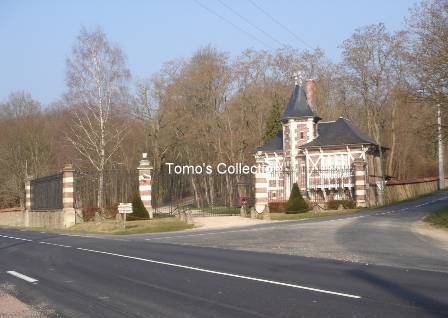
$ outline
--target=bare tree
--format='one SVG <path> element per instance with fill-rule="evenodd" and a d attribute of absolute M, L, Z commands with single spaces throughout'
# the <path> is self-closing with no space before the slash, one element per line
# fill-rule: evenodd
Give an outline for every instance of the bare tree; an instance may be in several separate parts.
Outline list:
<path fill-rule="evenodd" d="M 37 177 L 45 174 L 54 169 L 54 153 L 53 148 L 54 132 L 49 129 L 50 123 L 41 111 L 41 104 L 32 98 L 30 94 L 23 92 L 15 92 L 10 94 L 9 98 L 6 103 L 0 104 L 0 124 L 4 127 L 8 127 L 2 133 L 0 137 L 0 206 L 4 206 L 24 205 L 24 182 L 27 176 L 32 176 Z"/>
<path fill-rule="evenodd" d="M 104 208 L 104 172 L 113 155 L 119 148 L 126 129 L 125 121 L 118 117 L 119 110 L 127 103 L 127 84 L 130 77 L 130 73 L 126 66 L 125 57 L 121 49 L 109 43 L 105 33 L 99 28 L 90 32 L 84 28 L 82 28 L 72 52 L 72 56 L 67 61 L 67 73 L 66 80 L 68 87 L 67 99 L 73 109 L 73 119 L 68 140 L 76 150 L 98 173 L 98 207 Z"/>

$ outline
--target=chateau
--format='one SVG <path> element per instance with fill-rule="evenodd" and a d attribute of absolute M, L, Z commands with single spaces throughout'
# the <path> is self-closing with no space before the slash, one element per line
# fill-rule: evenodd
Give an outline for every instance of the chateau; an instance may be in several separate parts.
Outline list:
<path fill-rule="evenodd" d="M 255 175 L 255 207 L 259 212 L 270 202 L 288 200 L 293 183 L 297 183 L 303 196 L 311 202 L 315 204 L 323 205 L 330 200 L 339 200 L 343 199 L 354 200 L 357 206 L 368 206 L 368 192 L 377 190 L 376 181 L 380 165 L 379 146 L 368 136 L 363 133 L 349 120 L 341 117 L 334 121 L 322 121 L 316 112 L 316 89 L 314 80 L 307 80 L 303 84 L 297 80 L 285 111 L 280 119 L 282 130 L 263 146 L 258 148 L 255 155 L 256 162 L 266 168 Z"/>

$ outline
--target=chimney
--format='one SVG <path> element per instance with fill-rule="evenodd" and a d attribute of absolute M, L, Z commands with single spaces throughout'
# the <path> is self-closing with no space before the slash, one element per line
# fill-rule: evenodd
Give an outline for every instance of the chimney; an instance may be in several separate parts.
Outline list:
<path fill-rule="evenodd" d="M 316 90 L 317 89 L 315 80 L 313 79 L 309 79 L 305 81 L 304 85 L 304 89 L 306 94 L 307 100 L 311 108 L 314 113 L 317 113 L 317 107 L 316 103 L 317 99 Z"/>

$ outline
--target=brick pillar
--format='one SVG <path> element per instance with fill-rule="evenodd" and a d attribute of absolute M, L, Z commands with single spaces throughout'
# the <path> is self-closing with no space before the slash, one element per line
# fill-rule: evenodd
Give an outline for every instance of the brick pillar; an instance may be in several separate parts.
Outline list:
<path fill-rule="evenodd" d="M 265 208 L 268 203 L 268 184 L 266 170 L 265 172 L 266 164 L 262 157 L 257 157 L 256 159 L 257 167 L 258 165 L 257 171 L 255 174 L 255 209 L 257 213 L 262 213 L 265 209 Z"/>
<path fill-rule="evenodd" d="M 147 157 L 147 153 L 142 153 L 142 159 L 138 168 L 139 180 L 139 192 L 143 203 L 149 214 L 150 219 L 154 218 L 153 217 L 153 212 L 151 204 L 151 170 L 153 169 Z"/>
<path fill-rule="evenodd" d="M 367 205 L 366 194 L 367 196 L 366 187 L 366 163 L 364 160 L 360 159 L 356 159 L 353 163 L 354 170 L 355 174 L 355 194 L 356 206 L 359 207 L 366 207 Z"/>
<path fill-rule="evenodd" d="M 23 226 L 28 227 L 29 225 L 29 219 L 30 215 L 29 214 L 31 210 L 31 204 L 32 196 L 31 187 L 31 183 L 32 177 L 30 176 L 26 179 L 25 184 L 25 208 L 23 222 Z"/>
<path fill-rule="evenodd" d="M 62 171 L 63 175 L 62 180 L 62 196 L 63 204 L 64 222 L 64 226 L 67 227 L 74 225 L 76 221 L 75 215 L 74 202 L 74 170 L 72 164 L 65 164 Z"/>
<path fill-rule="evenodd" d="M 31 211 L 31 194 L 32 196 L 31 189 L 31 183 L 32 177 L 28 177 L 25 182 L 25 209 L 27 212 Z"/>

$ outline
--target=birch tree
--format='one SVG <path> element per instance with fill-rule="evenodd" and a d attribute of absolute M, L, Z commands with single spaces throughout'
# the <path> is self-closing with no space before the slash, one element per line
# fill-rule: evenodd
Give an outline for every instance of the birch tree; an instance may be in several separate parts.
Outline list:
<path fill-rule="evenodd" d="M 125 121 L 117 118 L 120 110 L 126 102 L 127 86 L 131 74 L 127 68 L 124 54 L 120 48 L 110 44 L 105 33 L 99 28 L 90 32 L 84 28 L 82 28 L 72 52 L 71 56 L 67 61 L 67 69 L 66 80 L 68 88 L 67 98 L 73 112 L 73 119 L 68 139 L 71 144 L 80 155 L 98 173 L 98 208 L 104 208 L 104 171 L 118 149 L 125 133 L 126 127 Z"/>

